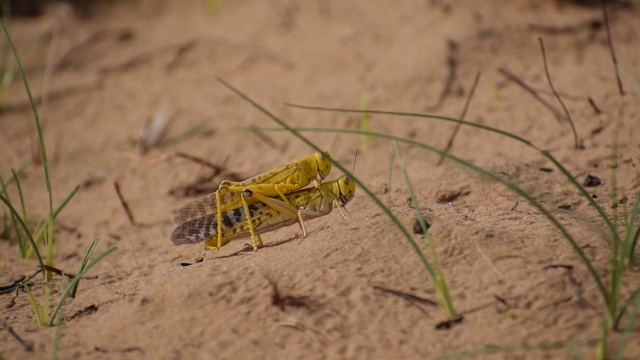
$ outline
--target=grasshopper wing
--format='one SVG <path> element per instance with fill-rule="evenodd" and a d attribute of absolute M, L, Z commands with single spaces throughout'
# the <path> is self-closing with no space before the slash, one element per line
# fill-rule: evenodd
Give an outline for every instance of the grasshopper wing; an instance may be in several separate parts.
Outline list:
<path fill-rule="evenodd" d="M 174 218 L 174 222 L 179 225 L 185 222 L 206 216 L 217 212 L 216 195 L 220 190 L 204 196 L 186 204 L 178 210 Z M 227 185 L 236 188 L 240 188 L 250 186 L 258 186 L 263 185 L 266 187 L 270 187 L 276 184 L 284 182 L 295 174 L 298 170 L 298 166 L 294 163 L 290 163 L 281 166 L 273 170 L 257 175 L 241 182 L 226 182 Z M 223 211 L 240 206 L 242 202 L 239 191 L 225 191 L 221 193 L 221 206 Z M 269 194 L 272 196 L 278 195 L 276 194 Z"/>
<path fill-rule="evenodd" d="M 179 225 L 185 222 L 203 217 L 208 215 L 215 214 L 217 209 L 216 200 L 216 192 L 215 192 L 192 201 L 181 207 L 174 216 L 174 222 Z M 232 192 L 225 192 L 221 194 L 222 204 L 230 204 L 234 202 L 234 200 L 241 204 L 240 194 Z"/>

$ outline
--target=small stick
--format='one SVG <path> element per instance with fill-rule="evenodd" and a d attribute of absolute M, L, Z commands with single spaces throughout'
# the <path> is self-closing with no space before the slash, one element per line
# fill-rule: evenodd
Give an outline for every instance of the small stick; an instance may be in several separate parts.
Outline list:
<path fill-rule="evenodd" d="M 279 146 L 278 146 L 277 142 L 270 137 L 264 133 L 259 131 L 255 131 L 250 128 L 251 133 L 257 137 L 266 144 L 274 149 L 278 149 L 282 150 L 283 149 Z"/>
<path fill-rule="evenodd" d="M 63 67 L 70 65 L 71 59 L 74 55 L 88 50 L 82 48 L 93 45 L 110 37 L 120 40 L 129 38 L 133 36 L 133 30 L 128 27 L 115 27 L 113 28 L 106 28 L 97 30 L 79 42 L 72 46 L 60 57 L 55 65 L 56 68 Z"/>
<path fill-rule="evenodd" d="M 24 282 L 26 278 L 27 277 L 23 275 L 12 283 L 13 284 L 8 285 L 4 285 L 0 286 L 0 294 L 11 292 L 15 289 L 19 287 L 24 285 Z"/>
<path fill-rule="evenodd" d="M 584 28 L 591 29 L 598 28 L 602 25 L 600 19 L 594 19 L 587 19 L 574 24 L 564 25 L 531 24 L 529 25 L 529 29 L 535 31 L 545 32 L 551 34 L 572 33 L 576 33 Z"/>
<path fill-rule="evenodd" d="M 445 320 L 438 323 L 435 327 L 436 330 L 446 330 L 451 328 L 455 325 L 461 323 L 464 319 L 464 318 L 461 314 L 450 319 Z"/>
<path fill-rule="evenodd" d="M 194 162 L 207 167 L 211 168 L 217 174 L 221 173 L 225 168 L 228 157 L 224 159 L 223 164 L 221 165 L 216 165 L 203 158 L 196 157 L 196 156 L 184 153 L 179 151 L 174 153 L 174 156 L 183 158 Z"/>
<path fill-rule="evenodd" d="M 278 306 L 283 312 L 286 306 L 299 307 L 308 307 L 307 303 L 309 299 L 307 296 L 297 296 L 287 295 L 283 296 L 279 291 L 276 282 L 272 280 L 267 278 L 270 284 L 272 289 L 271 298 L 271 305 Z"/>
<path fill-rule="evenodd" d="M 572 120 L 569 112 L 563 101 L 553 85 L 550 75 L 547 62 L 545 49 L 544 46 L 543 41 L 541 37 L 538 37 L 541 49 L 545 71 L 545 72 L 549 85 L 558 101 L 559 101 L 565 113 L 565 115 L 569 122 L 573 132 L 574 136 L 574 140 L 575 148 L 579 150 L 579 145 L 578 136 L 574 124 Z"/>
<path fill-rule="evenodd" d="M 124 209 L 131 225 L 135 225 L 135 221 L 132 213 L 128 205 L 128 204 L 123 197 L 120 190 L 120 185 L 118 181 L 116 179 L 113 184 L 117 194 L 122 206 Z"/>
<path fill-rule="evenodd" d="M 70 279 L 72 279 L 76 276 L 73 274 L 64 272 L 64 271 L 54 267 L 46 265 L 42 264 L 44 265 L 39 265 L 42 271 L 48 271 L 56 274 L 62 276 L 66 276 Z"/>
<path fill-rule="evenodd" d="M 52 89 L 46 92 L 47 101 L 50 103 L 56 100 L 82 92 L 86 92 L 95 89 L 101 84 L 102 80 L 101 76 L 92 76 L 74 83 L 69 84 L 55 89 Z M 31 104 L 28 99 L 24 99 L 13 102 L 4 102 L 0 108 L 0 114 L 12 113 L 15 112 L 30 108 Z M 42 92 L 39 94 L 34 94 L 33 99 L 36 104 L 41 104 L 45 96 Z"/>
<path fill-rule="evenodd" d="M 167 70 L 172 68 L 177 64 L 179 59 L 188 51 L 191 49 L 196 42 L 196 39 L 192 39 L 192 40 L 178 46 L 179 47 L 175 50 L 173 55 L 171 59 L 167 62 L 166 66 Z"/>
<path fill-rule="evenodd" d="M 552 105 L 539 95 L 537 91 L 528 85 L 522 80 L 512 73 L 505 67 L 502 67 L 497 70 L 509 79 L 509 80 L 513 81 L 519 85 L 550 110 L 559 121 L 567 121 L 566 117 Z"/>
<path fill-rule="evenodd" d="M 448 75 L 443 90 L 442 90 L 438 100 L 435 105 L 431 106 L 428 110 L 436 110 L 440 108 L 443 104 L 447 96 L 452 93 L 453 84 L 456 78 L 456 70 L 459 62 L 458 59 L 458 44 L 450 38 L 447 44 L 449 52 L 447 59 Z"/>
<path fill-rule="evenodd" d="M 170 43 L 147 49 L 141 51 L 120 62 L 103 66 L 97 70 L 102 74 L 114 71 L 119 71 L 126 70 L 134 66 L 150 61 L 155 53 L 163 53 L 167 51 L 183 51 L 191 47 L 197 38 L 190 39 L 178 42 Z M 172 62 L 170 61 L 166 66 L 171 66 Z"/>
<path fill-rule="evenodd" d="M 589 98 L 586 96 L 574 95 L 566 93 L 560 92 L 557 93 L 561 96 L 566 100 L 581 101 L 587 100 Z M 543 89 L 537 89 L 537 91 L 543 94 L 552 95 L 554 91 L 551 91 Z"/>
<path fill-rule="evenodd" d="M 401 291 L 388 288 L 379 286 L 373 286 L 374 289 L 394 295 L 402 298 L 409 301 L 422 303 L 433 306 L 438 306 L 438 304 L 434 301 Z"/>
<path fill-rule="evenodd" d="M 624 96 L 624 90 L 621 79 L 616 55 L 614 50 L 611 33 L 609 24 L 607 8 L 606 7 L 606 0 L 601 0 L 605 28 L 606 28 L 608 43 L 612 59 L 614 65 L 617 82 L 620 94 Z"/>
<path fill-rule="evenodd" d="M 588 100 L 589 104 L 591 105 L 594 110 L 596 114 L 600 114 L 601 112 L 600 108 L 599 108 L 591 97 L 589 97 Z"/>
<path fill-rule="evenodd" d="M 17 289 L 22 288 L 34 277 L 44 271 L 41 267 L 31 275 L 28 277 L 22 276 L 17 280 L 13 282 L 13 284 L 2 286 L 0 286 L 0 295 L 3 294 L 11 292 Z"/>
<path fill-rule="evenodd" d="M 481 73 L 477 72 L 475 79 L 469 94 L 467 98 L 461 114 L 459 119 L 464 120 L 470 103 L 480 78 Z M 453 142 L 462 124 L 463 123 L 457 123 L 444 151 L 439 160 L 437 164 L 438 166 L 442 165 L 445 157 L 444 153 L 449 153 L 450 150 L 453 144 Z"/>

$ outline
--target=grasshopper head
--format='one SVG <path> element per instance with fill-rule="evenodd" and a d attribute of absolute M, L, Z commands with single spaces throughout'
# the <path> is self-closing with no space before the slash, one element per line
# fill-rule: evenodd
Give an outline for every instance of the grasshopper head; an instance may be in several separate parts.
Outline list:
<path fill-rule="evenodd" d="M 317 169 L 318 176 L 320 180 L 324 180 L 329 174 L 331 170 L 332 165 L 329 159 L 329 151 L 323 152 L 316 152 L 314 156 Z"/>
<path fill-rule="evenodd" d="M 342 206 L 344 206 L 351 200 L 354 195 L 355 191 L 355 185 L 354 181 L 343 175 L 343 176 L 339 178 L 337 183 L 338 193 L 338 198 Z"/>

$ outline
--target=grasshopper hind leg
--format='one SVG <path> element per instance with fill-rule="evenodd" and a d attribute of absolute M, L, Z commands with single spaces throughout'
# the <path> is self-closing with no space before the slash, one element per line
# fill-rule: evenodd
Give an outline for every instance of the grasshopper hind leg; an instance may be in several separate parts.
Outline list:
<path fill-rule="evenodd" d="M 216 250 L 220 249 L 223 245 L 222 232 L 222 215 L 221 196 L 220 192 L 222 188 L 222 186 L 216 193 L 217 216 L 217 246 L 215 246 Z M 213 241 L 208 241 L 204 244 L 206 248 L 210 249 L 214 248 Z"/>
<path fill-rule="evenodd" d="M 247 198 L 252 196 L 253 192 L 250 190 L 246 189 L 241 193 L 241 197 L 246 216 L 246 220 L 248 225 L 251 236 L 253 249 L 256 251 L 260 248 L 264 246 L 261 238 L 259 234 L 257 235 L 253 224 L 253 220 L 250 207 L 248 203 Z"/>

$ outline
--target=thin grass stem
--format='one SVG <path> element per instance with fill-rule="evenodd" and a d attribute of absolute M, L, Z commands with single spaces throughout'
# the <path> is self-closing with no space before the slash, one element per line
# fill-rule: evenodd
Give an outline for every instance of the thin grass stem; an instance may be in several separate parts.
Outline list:
<path fill-rule="evenodd" d="M 4 202 L 7 206 L 12 214 L 14 218 L 22 228 L 27 236 L 30 243 L 33 249 L 39 265 L 44 265 L 40 254 L 38 250 L 35 242 L 27 226 L 23 220 L 22 220 L 17 212 L 8 200 L 4 196 L 0 195 L 0 201 Z"/>
<path fill-rule="evenodd" d="M 630 336 L 633 331 L 637 316 L 640 311 L 640 297 L 635 302 L 630 312 L 621 336 L 617 345 L 615 354 L 614 359 L 624 359 L 624 351 L 629 340 Z"/>
<path fill-rule="evenodd" d="M 48 232 L 49 236 L 47 240 L 52 243 L 48 245 L 47 258 L 47 265 L 53 265 L 53 232 L 52 228 L 53 218 L 53 199 L 52 190 L 48 166 L 48 162 L 46 152 L 43 133 L 39 117 L 31 91 L 23 68 L 19 56 L 7 29 L 4 20 L 0 19 L 0 24 L 3 30 L 5 36 L 14 56 L 15 61 L 28 97 L 35 123 L 37 131 L 43 167 L 49 203 L 49 223 L 51 227 Z M 45 271 L 45 279 L 50 279 L 52 275 L 50 271 Z"/>
<path fill-rule="evenodd" d="M 16 187 L 18 191 L 18 194 L 22 211 L 22 218 L 26 220 L 27 218 L 28 220 L 28 216 L 25 204 L 24 195 L 23 193 L 21 184 L 18 177 L 17 173 L 12 169 L 12 175 L 16 182 Z"/>
<path fill-rule="evenodd" d="M 25 247 L 25 242 L 18 226 L 18 222 L 16 220 L 16 215 L 19 219 L 20 215 L 16 212 L 10 211 L 10 217 L 11 225 L 14 231 L 20 252 L 21 257 L 24 258 L 26 250 Z M 7 184 L 0 175 L 0 186 L 2 189 L 3 198 L 5 199 L 7 203 L 11 203 L 11 199 L 9 194 L 7 190 Z"/>
<path fill-rule="evenodd" d="M 97 241 L 94 240 L 90 245 L 83 259 L 77 272 L 78 273 L 82 273 L 85 268 L 96 245 L 97 245 Z M 79 281 L 73 288 L 71 293 L 70 296 L 71 298 L 75 298 L 79 285 Z"/>
<path fill-rule="evenodd" d="M 361 181 L 351 172 L 338 162 L 329 156 L 332 165 L 340 170 L 354 181 L 362 190 L 385 214 L 399 230 L 408 242 L 418 257 L 424 268 L 431 277 L 436 278 L 431 267 L 418 245 L 400 221 L 382 201 Z M 240 91 L 219 77 L 218 81 L 263 113 L 296 137 L 315 150 L 321 152 L 323 150 L 304 136 L 297 130 L 290 126 Z M 362 130 L 354 130 L 354 133 L 362 134 Z"/>
<path fill-rule="evenodd" d="M 65 300 L 69 295 L 77 286 L 83 276 L 95 265 L 107 256 L 118 249 L 118 246 L 113 246 L 107 250 L 86 265 L 80 273 L 78 273 L 65 289 L 61 296 L 52 313 L 48 323 L 51 327 L 52 326 L 58 313 L 60 310 Z M 95 247 L 95 243 L 99 240 L 95 239 L 92 243 L 90 247 L 91 251 Z"/>
<path fill-rule="evenodd" d="M 431 236 L 427 228 L 426 223 L 406 169 L 403 157 L 397 141 L 393 141 L 393 145 L 400 169 L 403 176 L 411 199 L 412 205 L 416 213 L 416 215 L 427 245 L 429 249 L 431 257 L 435 270 L 432 279 L 442 303 L 444 305 L 447 316 L 452 319 L 456 316 L 448 289 L 444 273 Z"/>
<path fill-rule="evenodd" d="M 412 139 L 404 138 L 388 134 L 375 132 L 369 132 L 370 136 L 391 140 L 396 140 L 402 143 L 406 143 L 441 155 L 444 154 L 448 159 L 460 164 L 469 169 L 482 175 L 492 179 L 504 185 L 535 207 L 553 226 L 557 228 L 560 232 L 569 242 L 587 268 L 607 306 L 609 302 L 609 297 L 600 277 L 595 269 L 578 243 L 573 238 L 562 224 L 552 215 L 537 201 L 529 194 L 515 184 L 505 179 L 494 173 L 477 166 L 463 159 L 439 149 Z M 334 132 L 358 135 L 363 131 L 355 129 L 325 128 L 298 128 L 292 129 L 299 132 Z M 282 129 L 262 129 L 260 130 L 282 131 Z M 614 314 L 608 314 L 610 317 Z"/>
<path fill-rule="evenodd" d="M 366 111 L 370 114 L 390 115 L 402 117 L 413 117 L 446 121 L 458 123 L 488 131 L 505 136 L 522 143 L 538 152 L 543 156 L 550 160 L 584 197 L 596 210 L 605 223 L 614 238 L 613 241 L 620 241 L 614 225 L 602 208 L 588 193 L 584 187 L 580 185 L 567 169 L 554 157 L 547 150 L 543 150 L 535 145 L 530 141 L 524 138 L 506 131 L 486 125 L 444 116 L 424 114 L 420 113 L 374 110 L 369 109 Z M 356 109 L 338 108 L 296 105 L 298 104 L 284 103 L 286 105 L 301 109 L 323 111 L 351 113 L 358 113 L 362 110 Z"/>

